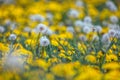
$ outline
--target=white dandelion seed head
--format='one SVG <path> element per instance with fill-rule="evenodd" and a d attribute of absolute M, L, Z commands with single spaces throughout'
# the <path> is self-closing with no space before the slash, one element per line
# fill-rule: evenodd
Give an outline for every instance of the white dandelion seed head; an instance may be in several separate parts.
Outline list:
<path fill-rule="evenodd" d="M 114 12 L 115 11 L 117 11 L 117 7 L 114 5 L 113 5 L 109 7 L 110 10 Z"/>
<path fill-rule="evenodd" d="M 117 37 L 118 36 L 117 32 L 118 34 L 118 30 L 110 29 L 108 32 L 109 36 L 112 37 Z"/>
<path fill-rule="evenodd" d="M 111 28 L 108 32 L 109 36 L 111 37 L 115 37 L 116 35 L 116 30 L 112 29 Z"/>
<path fill-rule="evenodd" d="M 47 30 L 48 29 L 46 25 L 39 23 L 41 24 L 38 24 L 36 28 L 37 32 L 39 32 L 43 34 L 46 34 Z"/>
<path fill-rule="evenodd" d="M 83 26 L 83 31 L 84 33 L 88 33 L 92 31 L 92 28 L 87 26 L 85 26 L 84 28 Z"/>
<path fill-rule="evenodd" d="M 7 19 L 6 21 L 5 19 L 5 24 L 8 26 L 10 26 L 11 22 L 12 24 L 11 20 Z"/>
<path fill-rule="evenodd" d="M 43 16 L 39 14 L 34 14 L 36 15 L 30 15 L 30 19 L 33 21 L 37 21 L 42 22 L 45 20 L 44 16 Z"/>
<path fill-rule="evenodd" d="M 106 3 L 107 8 L 108 7 L 112 5 L 114 5 L 114 3 L 110 0 L 108 0 Z"/>
<path fill-rule="evenodd" d="M 79 35 L 79 39 L 84 42 L 88 40 L 87 39 L 85 35 L 81 35 L 80 37 Z"/>
<path fill-rule="evenodd" d="M 120 38 L 120 30 L 118 30 L 117 32 L 116 30 L 116 35 L 115 36 L 116 38 Z"/>
<path fill-rule="evenodd" d="M 84 6 L 84 2 L 80 0 L 77 0 L 75 3 L 76 6 L 79 7 L 83 7 Z"/>
<path fill-rule="evenodd" d="M 6 29 L 2 26 L 0 26 L 0 33 L 3 33 L 5 30 Z"/>
<path fill-rule="evenodd" d="M 77 10 L 73 9 L 72 9 L 68 12 L 68 16 L 74 18 L 78 18 L 79 16 L 79 12 Z"/>
<path fill-rule="evenodd" d="M 99 33 L 102 31 L 102 27 L 99 25 L 97 25 L 95 26 L 96 32 L 100 32 Z"/>
<path fill-rule="evenodd" d="M 102 24 L 104 26 L 108 26 L 108 22 L 107 21 L 103 21 Z"/>
<path fill-rule="evenodd" d="M 117 9 L 116 5 L 111 1 L 109 0 L 106 2 L 106 6 L 112 11 L 116 11 Z"/>
<path fill-rule="evenodd" d="M 43 46 L 48 46 L 50 43 L 49 39 L 45 36 L 44 36 L 40 38 L 40 45 Z"/>
<path fill-rule="evenodd" d="M 51 13 L 47 13 L 46 19 L 47 17 L 48 20 L 52 20 L 53 19 L 53 15 Z"/>
<path fill-rule="evenodd" d="M 107 33 L 103 35 L 102 36 L 102 40 L 101 38 L 102 43 L 108 44 L 109 42 L 110 44 L 110 37 L 108 33 Z"/>
<path fill-rule="evenodd" d="M 109 29 L 120 30 L 120 28 L 118 24 L 110 24 L 108 25 Z"/>
<path fill-rule="evenodd" d="M 115 24 L 116 23 L 118 22 L 118 17 L 116 16 L 110 16 L 110 21 Z"/>
<path fill-rule="evenodd" d="M 24 30 L 26 32 L 30 32 L 31 30 L 31 28 L 29 27 L 25 27 Z"/>
<path fill-rule="evenodd" d="M 54 32 L 49 28 L 47 28 L 46 35 L 52 35 Z"/>
<path fill-rule="evenodd" d="M 10 34 L 9 39 L 10 40 L 16 40 L 17 37 L 16 34 Z"/>
<path fill-rule="evenodd" d="M 92 39 L 93 40 L 94 40 L 98 41 L 99 39 L 100 38 L 96 35 L 94 35 Z"/>
<path fill-rule="evenodd" d="M 14 21 L 13 23 L 10 24 L 10 29 L 12 30 L 16 29 L 17 25 Z"/>
<path fill-rule="evenodd" d="M 84 22 L 87 23 L 91 23 L 92 21 L 91 17 L 90 16 L 86 16 L 84 19 Z"/>
<path fill-rule="evenodd" d="M 75 32 L 73 27 L 72 26 L 68 26 L 67 28 L 67 32 L 75 33 L 73 32 Z"/>
<path fill-rule="evenodd" d="M 78 27 L 83 27 L 84 26 L 84 22 L 83 22 L 80 20 L 76 20 L 74 23 L 75 26 Z"/>

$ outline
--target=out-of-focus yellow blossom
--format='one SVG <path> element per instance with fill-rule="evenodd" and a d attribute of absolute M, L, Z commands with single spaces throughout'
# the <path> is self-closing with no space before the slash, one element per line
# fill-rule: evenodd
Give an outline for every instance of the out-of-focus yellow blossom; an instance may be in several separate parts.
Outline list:
<path fill-rule="evenodd" d="M 46 80 L 55 80 L 54 77 L 55 76 L 49 73 L 47 74 L 46 75 Z"/>
<path fill-rule="evenodd" d="M 66 57 L 64 53 L 60 53 L 59 56 L 59 57 L 63 58 L 67 58 Z"/>
<path fill-rule="evenodd" d="M 56 13 L 55 16 L 56 20 L 61 20 L 62 19 L 62 15 L 60 13 Z"/>
<path fill-rule="evenodd" d="M 32 39 L 27 39 L 25 42 L 26 45 L 29 45 L 34 47 L 36 45 L 36 41 Z"/>
<path fill-rule="evenodd" d="M 102 66 L 103 69 L 108 70 L 116 70 L 120 69 L 120 65 L 116 62 L 110 62 L 112 63 L 107 63 Z"/>
<path fill-rule="evenodd" d="M 49 10 L 53 11 L 57 11 L 55 12 L 59 11 L 58 12 L 62 10 L 62 8 L 59 3 L 51 1 L 48 5 L 47 8 L 49 8 Z"/>
<path fill-rule="evenodd" d="M 68 44 L 68 42 L 64 40 L 60 40 L 60 44 L 64 44 L 62 45 L 67 46 Z"/>
<path fill-rule="evenodd" d="M 2 53 L 7 53 L 9 51 L 9 47 L 6 45 L 2 43 L 0 43 L 0 51 L 4 52 Z"/>
<path fill-rule="evenodd" d="M 63 77 L 68 78 L 66 79 L 71 79 L 75 74 L 75 70 L 73 69 L 73 65 L 72 67 L 70 63 L 66 64 L 62 63 L 57 65 L 52 67 L 51 69 L 52 73 L 56 75 L 56 76 Z"/>
<path fill-rule="evenodd" d="M 55 40 L 51 40 L 51 44 L 55 46 L 58 46 L 59 45 L 57 41 Z"/>
<path fill-rule="evenodd" d="M 41 53 L 40 53 L 42 58 L 46 58 L 48 56 L 46 51 L 45 50 Z M 39 53 L 38 52 L 38 54 L 39 54 Z"/>
<path fill-rule="evenodd" d="M 98 54 L 97 57 L 100 58 L 103 56 L 103 52 L 101 51 L 100 51 L 96 54 Z"/>
<path fill-rule="evenodd" d="M 13 33 L 19 35 L 22 33 L 18 30 L 14 30 Z"/>
<path fill-rule="evenodd" d="M 110 48 L 108 51 L 109 54 L 113 53 L 113 52 Z"/>
<path fill-rule="evenodd" d="M 17 44 L 12 45 L 14 46 L 14 50 L 21 49 L 24 47 L 19 43 Z"/>
<path fill-rule="evenodd" d="M 63 33 L 57 36 L 60 38 L 65 39 L 72 39 L 73 38 L 73 34 L 69 32 L 65 32 L 67 33 Z"/>
<path fill-rule="evenodd" d="M 80 74 L 73 80 L 101 80 L 101 76 L 102 76 L 100 72 L 90 67 L 83 66 L 81 69 L 83 70 L 80 72 Z M 94 74 L 94 75 L 93 76 L 93 74 Z M 96 77 L 95 78 L 95 76 L 96 76 Z"/>
<path fill-rule="evenodd" d="M 9 80 L 14 78 L 16 80 L 21 80 L 21 79 L 18 75 L 18 74 L 8 72 L 6 73 L 1 74 L 2 78 L 1 76 L 1 80 Z"/>
<path fill-rule="evenodd" d="M 95 52 L 93 51 L 89 54 L 95 55 Z"/>
<path fill-rule="evenodd" d="M 106 9 L 102 10 L 102 11 L 100 15 L 100 19 L 103 20 L 109 17 L 111 12 L 107 9 Z"/>
<path fill-rule="evenodd" d="M 96 0 L 98 1 L 94 0 L 88 1 L 89 0 L 84 0 L 86 3 L 94 5 L 98 5 L 106 2 L 106 0 Z"/>
<path fill-rule="evenodd" d="M 69 50 L 68 53 L 70 55 L 74 54 L 75 52 L 76 51 Z"/>
<path fill-rule="evenodd" d="M 93 55 L 88 55 L 85 57 L 85 61 L 86 59 L 87 61 L 92 63 L 96 63 L 96 57 Z"/>
<path fill-rule="evenodd" d="M 38 69 L 40 70 L 35 70 L 29 71 L 25 73 L 24 72 L 24 77 L 30 80 L 41 80 L 41 78 L 44 79 L 46 79 L 42 77 L 44 74 L 45 76 L 45 74 L 44 70 Z M 40 79 L 38 78 L 41 77 Z"/>
<path fill-rule="evenodd" d="M 93 6 L 92 5 L 88 5 L 88 11 L 89 15 L 93 17 L 93 18 L 97 17 L 99 13 L 97 9 Z"/>
<path fill-rule="evenodd" d="M 51 58 L 47 61 L 50 63 L 57 63 L 58 61 L 58 59 L 54 57 L 55 58 Z"/>
<path fill-rule="evenodd" d="M 41 68 L 46 71 L 50 65 L 51 64 L 46 62 L 42 59 L 37 59 L 37 61 L 36 59 L 32 65 L 35 66 L 37 66 Z"/>
<path fill-rule="evenodd" d="M 120 80 L 120 75 L 118 70 L 113 70 L 115 71 L 110 71 L 109 73 L 105 74 L 105 75 L 104 79 L 107 80 Z M 112 64 L 111 66 L 113 66 Z"/>
<path fill-rule="evenodd" d="M 10 32 L 7 32 L 4 34 L 7 38 L 10 34 Z"/>
<path fill-rule="evenodd" d="M 93 37 L 97 34 L 95 32 L 91 32 L 86 35 L 88 41 L 89 39 L 89 41 L 93 40 Z"/>
<path fill-rule="evenodd" d="M 86 48 L 87 49 L 85 45 L 82 43 L 78 43 L 78 48 L 84 55 L 85 53 Z"/>
<path fill-rule="evenodd" d="M 108 32 L 109 28 L 107 27 L 103 27 L 102 32 L 100 33 L 104 34 Z"/>
<path fill-rule="evenodd" d="M 110 55 L 106 54 L 106 61 L 109 62 L 114 61 L 118 61 L 118 59 L 117 55 L 113 54 L 108 54 Z"/>

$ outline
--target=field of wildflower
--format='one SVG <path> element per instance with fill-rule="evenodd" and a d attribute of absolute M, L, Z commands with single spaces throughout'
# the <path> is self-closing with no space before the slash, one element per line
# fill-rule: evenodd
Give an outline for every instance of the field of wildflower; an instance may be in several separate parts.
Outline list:
<path fill-rule="evenodd" d="M 120 0 L 0 0 L 0 80 L 120 80 Z"/>

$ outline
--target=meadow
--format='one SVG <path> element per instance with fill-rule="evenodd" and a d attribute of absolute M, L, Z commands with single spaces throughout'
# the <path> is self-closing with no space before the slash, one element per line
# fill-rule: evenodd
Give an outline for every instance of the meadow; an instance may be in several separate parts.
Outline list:
<path fill-rule="evenodd" d="M 0 80 L 120 80 L 120 0 L 1 0 L 0 3 Z"/>

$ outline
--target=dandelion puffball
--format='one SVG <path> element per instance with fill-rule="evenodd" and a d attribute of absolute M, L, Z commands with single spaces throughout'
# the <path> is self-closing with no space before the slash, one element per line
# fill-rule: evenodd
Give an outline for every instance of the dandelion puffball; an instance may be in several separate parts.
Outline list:
<path fill-rule="evenodd" d="M 84 19 L 84 22 L 87 23 L 91 23 L 92 21 L 91 17 L 90 16 L 86 16 Z"/>
<path fill-rule="evenodd" d="M 72 9 L 68 12 L 68 16 L 74 18 L 78 18 L 79 16 L 79 12 L 77 10 L 73 9 Z"/>
<path fill-rule="evenodd" d="M 118 21 L 118 20 L 117 16 L 110 16 L 110 21 L 113 23 L 117 23 Z"/>
<path fill-rule="evenodd" d="M 0 26 L 0 33 L 3 33 L 5 30 L 6 29 L 2 26 Z"/>
<path fill-rule="evenodd" d="M 38 23 L 36 30 L 37 28 L 37 31 L 43 34 L 45 34 L 47 31 L 47 26 L 45 25 L 40 23 L 39 25 Z"/>
<path fill-rule="evenodd" d="M 9 37 L 9 40 L 16 40 L 17 36 L 15 34 L 11 34 Z"/>
<path fill-rule="evenodd" d="M 33 15 L 30 15 L 30 19 L 33 21 L 37 21 L 42 22 L 46 19 L 41 15 L 37 14 Z"/>
<path fill-rule="evenodd" d="M 48 46 L 50 43 L 49 39 L 45 36 L 44 36 L 40 38 L 40 46 Z"/>

